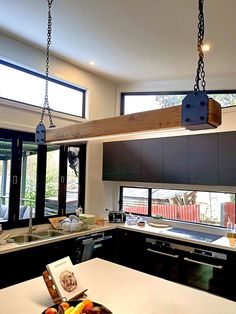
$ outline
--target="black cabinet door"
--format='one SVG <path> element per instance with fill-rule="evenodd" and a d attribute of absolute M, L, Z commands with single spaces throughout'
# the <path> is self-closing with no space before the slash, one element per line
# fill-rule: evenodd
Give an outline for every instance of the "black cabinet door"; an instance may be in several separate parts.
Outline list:
<path fill-rule="evenodd" d="M 108 142 L 103 144 L 103 180 L 120 180 L 121 168 L 120 170 L 121 160 L 121 142 Z"/>
<path fill-rule="evenodd" d="M 162 182 L 163 180 L 163 139 L 159 138 L 155 139 L 141 140 L 141 172 L 140 176 L 141 182 Z"/>
<path fill-rule="evenodd" d="M 199 135 L 189 136 L 189 184 L 205 184 L 218 185 L 218 138 L 217 134 L 207 134 L 205 135 Z"/>
<path fill-rule="evenodd" d="M 103 180 L 124 181 L 140 181 L 140 141 L 124 141 L 122 142 L 109 142 L 103 144 Z"/>
<path fill-rule="evenodd" d="M 163 182 L 168 183 L 183 183 L 188 184 L 188 136 L 181 136 L 179 137 L 171 137 L 163 139 Z"/>
<path fill-rule="evenodd" d="M 222 185 L 230 185 L 235 186 L 236 184 L 236 169 L 235 165 L 236 161 L 236 132 L 226 132 L 224 133 L 219 133 L 218 138 L 219 136 L 219 184 Z"/>
<path fill-rule="evenodd" d="M 141 144 L 140 146 L 140 141 L 123 141 L 125 142 L 120 142 L 121 144 L 121 148 L 120 169 L 120 180 L 123 181 L 140 181 L 140 150 Z"/>
<path fill-rule="evenodd" d="M 137 270 L 143 271 L 145 267 L 145 235 L 137 232 L 122 230 L 117 229 L 116 239 L 117 239 L 116 253 L 117 259 L 117 263 Z"/>

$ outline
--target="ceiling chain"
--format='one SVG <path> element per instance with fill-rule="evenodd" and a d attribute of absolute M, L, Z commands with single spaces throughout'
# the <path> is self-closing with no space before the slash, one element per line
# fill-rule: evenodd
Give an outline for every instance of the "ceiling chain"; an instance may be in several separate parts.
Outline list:
<path fill-rule="evenodd" d="M 199 57 L 196 74 L 195 80 L 194 91 L 200 91 L 200 84 L 199 84 L 201 81 L 201 86 L 203 91 L 205 91 L 206 83 L 205 78 L 204 59 L 203 47 L 204 31 L 204 0 L 199 0 L 199 4 L 198 9 L 199 9 L 198 20 L 198 36 L 197 49 Z"/>
<path fill-rule="evenodd" d="M 45 91 L 44 104 L 42 110 L 40 121 L 40 124 L 44 124 L 43 123 L 45 112 L 47 109 L 49 121 L 50 123 L 49 127 L 55 127 L 52 120 L 51 110 L 49 105 L 48 94 L 48 84 L 49 66 L 49 62 L 50 48 L 51 40 L 52 26 L 52 22 L 51 7 L 54 0 L 47 0 L 48 4 L 48 17 L 47 36 L 46 56 L 46 69 L 45 74 L 46 78 L 45 83 Z"/>

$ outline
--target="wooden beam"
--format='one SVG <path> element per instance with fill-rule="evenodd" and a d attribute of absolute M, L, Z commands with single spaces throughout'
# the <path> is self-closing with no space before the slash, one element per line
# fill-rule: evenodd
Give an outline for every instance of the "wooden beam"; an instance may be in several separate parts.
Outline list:
<path fill-rule="evenodd" d="M 181 116 L 182 106 L 180 105 L 166 108 L 131 114 L 90 121 L 65 127 L 58 127 L 46 129 L 45 143 L 57 142 L 64 141 L 68 142 L 77 140 L 85 139 L 108 136 L 111 135 L 127 134 L 150 131 L 155 131 L 165 129 L 180 128 L 182 127 Z M 217 127 L 221 122 L 221 115 L 219 109 L 220 105 L 213 100 L 209 99 L 209 103 L 208 116 L 210 120 L 209 124 L 213 127 Z"/>

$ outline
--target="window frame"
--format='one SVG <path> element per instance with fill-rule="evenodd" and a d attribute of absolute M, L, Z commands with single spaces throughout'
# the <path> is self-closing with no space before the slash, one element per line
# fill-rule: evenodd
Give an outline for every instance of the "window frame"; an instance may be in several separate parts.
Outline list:
<path fill-rule="evenodd" d="M 175 188 L 163 187 L 153 188 L 155 187 L 149 188 L 151 187 L 133 186 L 129 186 L 121 185 L 119 189 L 119 210 L 122 211 L 123 209 L 123 188 L 147 189 L 148 191 L 148 215 L 143 214 L 131 213 L 134 215 L 145 217 L 152 217 L 152 190 L 155 189 L 175 190 L 177 189 Z M 170 218 L 167 218 L 163 217 L 164 221 L 165 220 L 182 223 L 192 224 L 196 224 L 201 226 L 210 227 L 214 227 L 226 229 L 226 227 L 222 226 L 209 224 L 200 222 L 194 222 L 183 220 L 178 220 Z M 235 218 L 236 216 L 236 193 L 223 191 L 213 191 L 193 189 L 184 189 L 179 188 L 176 190 L 188 191 L 193 191 L 219 193 L 227 193 L 234 194 L 235 196 L 235 202 L 234 200 L 235 206 Z"/>
<path fill-rule="evenodd" d="M 146 96 L 144 95 L 156 96 L 161 95 L 159 96 L 170 95 L 186 95 L 192 92 L 193 91 L 161 91 L 143 92 L 139 91 L 137 92 L 121 92 L 120 95 L 120 115 L 126 115 L 124 114 L 125 110 L 125 96 Z M 229 90 L 207 90 L 207 94 L 209 95 L 214 94 L 236 94 L 236 90 L 232 89 L 227 89 Z M 236 107 L 234 106 L 226 106 L 228 107 L 224 107 L 221 109 L 227 108 Z"/>
<path fill-rule="evenodd" d="M 23 142 L 34 142 L 35 134 L 32 133 L 0 129 L 0 138 L 10 140 L 12 141 L 12 148 L 11 167 L 10 180 L 8 220 L 0 222 L 3 226 L 3 229 L 10 229 L 28 226 L 29 219 L 19 219 L 20 198 L 21 178 L 22 154 L 22 146 Z M 67 150 L 69 146 L 61 145 L 57 147 L 60 151 L 60 159 L 58 167 L 59 174 L 58 183 L 58 211 L 57 215 L 48 216 L 44 216 L 45 198 L 46 174 L 47 145 L 38 145 L 37 161 L 36 188 L 35 215 L 33 219 L 33 224 L 42 224 L 48 222 L 48 218 L 66 215 L 66 180 L 61 180 L 64 175 L 66 179 L 67 171 Z M 80 171 L 78 191 L 78 207 L 80 206 L 84 209 L 85 195 L 86 151 L 86 144 L 81 144 L 79 145 L 72 145 L 80 148 Z M 13 176 L 17 176 L 17 183 L 13 184 Z"/>
<path fill-rule="evenodd" d="M 48 76 L 47 80 L 49 81 L 68 88 L 78 91 L 82 93 L 82 116 L 75 115 L 73 114 L 51 109 L 54 113 L 59 113 L 64 115 L 73 116 L 71 117 L 85 118 L 85 114 L 86 108 L 85 109 L 86 101 L 86 89 L 79 87 L 67 82 Z M 0 64 L 4 65 L 17 70 L 35 76 L 44 80 L 46 80 L 46 75 L 23 67 L 1 59 L 0 60 Z M 36 108 L 40 110 L 42 108 L 41 107 L 31 104 L 27 103 L 23 103 L 20 101 L 14 99 L 10 99 L 2 97 L 0 97 L 0 98 L 12 101 L 18 103 L 16 102 L 21 103 L 32 108 Z"/>

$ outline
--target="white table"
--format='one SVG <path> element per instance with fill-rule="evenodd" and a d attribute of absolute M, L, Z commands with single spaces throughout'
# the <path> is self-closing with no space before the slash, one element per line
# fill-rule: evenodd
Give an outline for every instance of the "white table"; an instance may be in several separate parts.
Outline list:
<path fill-rule="evenodd" d="M 87 293 L 90 299 L 103 304 L 111 310 L 115 314 L 229 314 L 236 313 L 236 302 L 231 301 L 217 296 L 181 285 L 156 277 L 124 267 L 119 265 L 96 258 L 75 266 L 79 273 L 79 281 L 82 286 L 89 289 Z M 44 309 L 52 304 L 50 297 L 42 277 L 38 277 L 28 281 L 0 290 L 0 313 L 5 314 L 9 313 L 22 314 L 40 314 Z"/>

